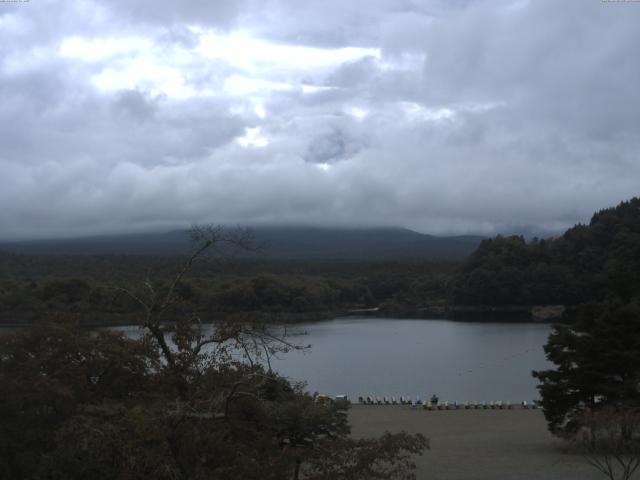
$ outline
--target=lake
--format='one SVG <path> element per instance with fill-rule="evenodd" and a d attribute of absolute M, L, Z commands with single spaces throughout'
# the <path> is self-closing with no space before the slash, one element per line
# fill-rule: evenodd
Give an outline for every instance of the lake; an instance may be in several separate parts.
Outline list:
<path fill-rule="evenodd" d="M 365 317 L 344 317 L 333 320 L 299 324 L 287 327 L 307 334 L 296 338 L 298 344 L 311 344 L 311 349 L 305 352 L 293 351 L 273 360 L 272 365 L 275 370 L 295 381 L 306 380 L 309 391 L 331 395 L 346 394 L 354 400 L 359 396 L 406 396 L 426 398 L 435 393 L 443 400 L 462 402 L 466 400 L 489 401 L 493 400 L 528 401 L 539 397 L 530 371 L 550 367 L 544 356 L 543 348 L 550 330 L 550 325 L 538 323 L 521 323 L 475 322 Z M 138 336 L 138 327 L 115 327 L 131 336 Z"/>
<path fill-rule="evenodd" d="M 537 323 L 489 323 L 436 320 L 398 319 L 364 317 L 360 318 L 346 318 L 300 325 L 300 329 L 308 332 L 302 341 L 312 346 L 309 352 L 290 352 L 272 364 L 274 369 L 294 380 L 307 380 L 309 390 L 332 395 L 346 394 L 353 399 L 363 395 L 427 397 L 436 392 L 440 399 L 460 402 L 467 400 L 489 401 L 493 400 L 530 401 L 539 397 L 531 371 L 551 367 L 545 358 L 543 348 L 550 330 L 550 325 Z"/>

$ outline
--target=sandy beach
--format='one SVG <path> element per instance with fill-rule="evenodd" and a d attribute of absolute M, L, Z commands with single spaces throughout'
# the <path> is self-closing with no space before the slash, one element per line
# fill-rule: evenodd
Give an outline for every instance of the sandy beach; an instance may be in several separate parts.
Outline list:
<path fill-rule="evenodd" d="M 388 431 L 397 432 L 404 430 L 410 433 L 421 433 L 430 439 L 431 449 L 416 459 L 419 479 L 432 480 L 545 480 L 553 479 L 574 480 L 596 480 L 605 478 L 586 462 L 581 455 L 569 452 L 568 445 L 550 436 L 541 410 L 524 410 L 520 408 L 509 410 L 461 410 L 429 411 L 408 406 L 384 405 L 353 405 L 349 413 L 352 426 L 352 434 L 357 437 L 376 436 Z"/>

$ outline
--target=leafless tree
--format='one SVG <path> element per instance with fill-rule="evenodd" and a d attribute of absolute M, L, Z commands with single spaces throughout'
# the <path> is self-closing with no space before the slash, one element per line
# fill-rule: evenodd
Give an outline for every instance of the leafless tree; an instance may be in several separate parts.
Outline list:
<path fill-rule="evenodd" d="M 630 480 L 635 472 L 640 466 L 640 412 L 637 408 L 625 407 L 607 407 L 602 409 L 588 411 L 581 415 L 578 420 L 579 428 L 576 439 L 585 450 L 585 457 L 588 463 L 598 470 L 611 480 Z"/>
<path fill-rule="evenodd" d="M 276 335 L 265 324 L 246 317 L 233 319 L 233 321 L 219 320 L 209 327 L 203 326 L 203 319 L 180 309 L 178 305 L 180 300 L 179 287 L 197 263 L 207 258 L 221 258 L 233 255 L 237 252 L 259 253 L 264 247 L 255 241 L 250 230 L 241 228 L 231 229 L 219 226 L 194 225 L 189 232 L 193 247 L 191 252 L 168 282 L 162 283 L 148 276 L 136 287 L 119 286 L 115 289 L 131 298 L 142 309 L 139 321 L 149 340 L 156 343 L 167 366 L 177 371 L 186 371 L 205 358 L 210 362 L 229 362 L 231 354 L 241 352 L 247 362 L 252 365 L 257 361 L 264 360 L 271 371 L 271 358 L 278 353 L 306 347 L 291 341 L 292 333 L 285 328 Z"/>

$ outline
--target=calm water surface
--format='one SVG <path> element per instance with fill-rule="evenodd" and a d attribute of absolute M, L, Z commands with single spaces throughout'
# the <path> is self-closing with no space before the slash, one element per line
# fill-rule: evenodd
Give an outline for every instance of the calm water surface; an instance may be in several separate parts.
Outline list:
<path fill-rule="evenodd" d="M 489 323 L 431 320 L 366 318 L 351 318 L 299 325 L 308 334 L 300 340 L 313 346 L 308 353 L 292 352 L 273 363 L 275 369 L 294 380 L 307 380 L 309 390 L 329 394 L 347 394 L 352 398 L 368 395 L 405 395 L 425 397 L 437 392 L 441 399 L 490 401 L 495 400 L 528 401 L 539 397 L 530 371 L 549 367 L 542 348 L 550 331 L 550 325 L 527 323 Z"/>

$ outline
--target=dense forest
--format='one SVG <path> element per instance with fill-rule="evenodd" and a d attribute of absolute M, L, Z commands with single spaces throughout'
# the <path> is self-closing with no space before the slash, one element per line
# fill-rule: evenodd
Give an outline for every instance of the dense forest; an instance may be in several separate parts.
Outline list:
<path fill-rule="evenodd" d="M 250 313 L 265 320 L 282 321 L 325 318 L 355 310 L 381 306 L 391 309 L 420 304 L 426 299 L 433 304 L 442 304 L 447 302 L 447 286 L 457 266 L 449 263 L 326 261 L 271 261 L 244 259 L 220 261 L 206 259 L 194 266 L 193 275 L 181 282 L 178 291 L 181 310 L 212 320 L 239 313 Z M 161 283 L 173 274 L 182 259 L 176 256 L 122 256 L 116 255 L 72 256 L 5 254 L 0 256 L 0 303 L 0 322 L 7 324 L 29 323 L 45 315 L 72 313 L 84 324 L 130 323 L 136 303 L 121 293 L 121 288 L 136 289 L 146 282 Z"/>
<path fill-rule="evenodd" d="M 548 239 L 535 239 L 529 242 L 518 236 L 502 237 L 483 241 L 475 252 L 465 260 L 452 288 L 452 301 L 457 304 L 499 305 L 576 304 L 614 296 L 627 300 L 640 292 L 640 198 L 634 198 L 618 205 L 595 213 L 588 225 L 576 225 L 561 236 Z"/>

